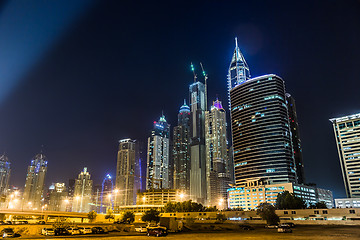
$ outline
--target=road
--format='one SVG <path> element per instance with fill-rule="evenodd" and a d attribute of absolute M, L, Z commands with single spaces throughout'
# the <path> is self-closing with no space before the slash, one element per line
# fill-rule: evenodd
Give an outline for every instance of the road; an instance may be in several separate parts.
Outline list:
<path fill-rule="evenodd" d="M 298 226 L 293 229 L 293 233 L 277 233 L 277 229 L 266 229 L 258 227 L 251 231 L 243 231 L 211 232 L 203 232 L 171 233 L 164 239 L 173 240 L 183 240 L 187 239 L 196 240 L 213 240 L 217 239 L 232 240 L 310 240 L 360 240 L 360 228 L 357 226 Z M 117 239 L 132 240 L 134 239 L 139 240 L 146 239 L 148 240 L 156 237 L 148 237 L 144 235 L 146 234 L 131 233 L 125 236 L 124 233 L 112 233 L 104 235 L 94 235 L 66 237 L 45 237 L 41 236 L 35 237 L 28 237 L 24 236 L 19 239 L 73 239 L 81 240 L 90 239 L 108 240 Z"/>

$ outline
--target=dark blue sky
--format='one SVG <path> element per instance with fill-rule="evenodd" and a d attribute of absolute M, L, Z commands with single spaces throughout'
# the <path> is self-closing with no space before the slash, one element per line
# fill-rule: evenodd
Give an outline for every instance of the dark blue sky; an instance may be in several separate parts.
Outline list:
<path fill-rule="evenodd" d="M 47 183 L 66 180 L 76 176 L 84 166 L 88 168 L 97 184 L 108 172 L 115 173 L 117 144 L 118 139 L 130 137 L 145 142 L 154 121 L 158 119 L 162 110 L 172 125 L 176 124 L 178 110 L 184 98 L 188 98 L 188 85 L 193 81 L 189 65 L 201 61 L 209 75 L 209 102 L 217 96 L 226 103 L 226 76 L 234 45 L 234 36 L 238 37 L 240 47 L 248 63 L 252 77 L 274 72 L 285 80 L 286 88 L 296 99 L 303 148 L 306 180 L 332 190 L 337 198 L 345 195 L 333 132 L 329 118 L 360 112 L 359 79 L 358 75 L 360 50 L 360 1 L 213 1 L 186 3 L 182 1 L 137 1 L 133 3 L 122 1 L 25 1 L 5 1 L 0 4 L 0 151 L 5 151 L 12 163 L 11 183 L 20 187 L 24 185 L 27 167 L 32 157 L 40 151 L 42 144 L 49 161 Z"/>

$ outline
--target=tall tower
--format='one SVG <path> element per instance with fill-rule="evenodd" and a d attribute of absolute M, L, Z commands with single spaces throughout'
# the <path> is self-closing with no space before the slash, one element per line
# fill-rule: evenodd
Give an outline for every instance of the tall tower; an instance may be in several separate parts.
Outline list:
<path fill-rule="evenodd" d="M 169 188 L 169 155 L 170 141 L 169 143 L 170 126 L 167 122 L 163 114 L 158 121 L 154 121 L 153 131 L 152 129 L 151 135 L 148 139 L 147 160 L 147 170 L 146 189 L 165 189 Z"/>
<path fill-rule="evenodd" d="M 191 131 L 190 150 L 191 156 L 190 185 L 190 197 L 191 199 L 201 203 L 205 203 L 206 197 L 206 160 L 205 137 L 205 111 L 207 110 L 206 89 L 206 85 L 196 80 L 196 74 L 195 76 L 195 82 L 189 86 L 190 99 L 191 119 Z"/>
<path fill-rule="evenodd" d="M 101 208 L 101 212 L 105 213 L 107 207 L 113 208 L 114 197 L 113 194 L 113 185 L 112 178 L 110 174 L 107 174 L 103 180 L 101 188 L 101 205 L 100 203 Z"/>
<path fill-rule="evenodd" d="M 298 120 L 296 110 L 295 99 L 288 93 L 286 93 L 286 98 L 288 110 L 290 129 L 292 136 L 292 143 L 294 155 L 296 169 L 297 181 L 300 184 L 305 184 L 304 167 L 302 155 L 302 151 L 300 135 L 299 128 Z"/>
<path fill-rule="evenodd" d="M 228 89 L 229 107 L 231 110 L 230 91 L 230 90 L 249 79 L 250 79 L 250 71 L 245 59 L 240 50 L 238 46 L 237 38 L 235 38 L 235 47 L 231 62 L 228 71 Z"/>
<path fill-rule="evenodd" d="M 210 108 L 210 111 L 206 111 L 205 116 L 206 161 L 207 195 L 207 205 L 216 205 L 220 201 L 226 200 L 227 196 L 227 189 L 230 182 L 230 176 L 231 172 L 229 167 L 227 151 L 226 118 L 226 113 L 222 106 L 221 102 L 217 99 Z"/>
<path fill-rule="evenodd" d="M 42 205 L 41 200 L 43 199 L 43 195 L 45 180 L 47 169 L 47 160 L 44 154 L 40 153 L 35 156 L 31 163 L 28 167 L 27 175 L 25 185 L 22 202 L 24 208 L 41 209 Z"/>
<path fill-rule="evenodd" d="M 339 157 L 347 197 L 352 198 L 359 198 L 360 196 L 360 154 L 360 113 L 356 114 L 350 115 L 338 118 L 329 119 L 333 124 L 335 136 Z"/>
<path fill-rule="evenodd" d="M 118 192 L 119 198 L 118 196 L 115 204 L 121 206 L 134 205 L 136 201 L 136 190 L 134 193 L 135 181 L 135 170 L 136 162 L 139 157 L 137 145 L 136 140 L 128 139 L 123 139 L 119 141 L 119 147 L 117 160 L 116 183 L 116 189 Z"/>
<path fill-rule="evenodd" d="M 232 126 L 235 175 L 236 184 L 241 185 L 250 180 L 261 179 L 267 184 L 273 184 L 283 182 L 297 182 L 289 122 L 288 111 L 286 103 L 284 81 L 279 77 L 273 74 L 270 74 L 250 79 L 233 88 L 230 92 L 231 102 L 231 122 Z"/>
<path fill-rule="evenodd" d="M 178 125 L 174 127 L 173 132 L 173 149 L 174 171 L 174 189 L 180 190 L 184 194 L 188 195 L 190 192 L 190 115 L 190 108 L 184 99 L 184 103 L 181 107 L 178 116 Z"/>
<path fill-rule="evenodd" d="M 72 211 L 77 212 L 89 212 L 91 209 L 90 203 L 91 204 L 93 181 L 90 179 L 91 177 L 90 173 L 88 172 L 86 167 L 84 167 L 83 171 L 79 174 L 77 179 L 75 181 L 74 197 L 73 200 Z"/>
<path fill-rule="evenodd" d="M 10 166 L 10 162 L 8 159 L 8 157 L 4 154 L 0 156 L 0 195 L 5 195 L 8 188 L 9 181 L 10 175 L 10 170 L 11 172 Z"/>

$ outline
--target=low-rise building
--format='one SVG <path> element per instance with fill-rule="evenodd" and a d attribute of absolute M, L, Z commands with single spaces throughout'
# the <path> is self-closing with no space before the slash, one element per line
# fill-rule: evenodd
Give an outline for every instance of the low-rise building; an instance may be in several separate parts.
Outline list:
<path fill-rule="evenodd" d="M 360 208 L 360 198 L 344 198 L 340 199 L 335 199 L 335 207 L 338 208 Z"/>
<path fill-rule="evenodd" d="M 184 200 L 180 198 L 184 195 L 181 194 L 179 190 L 173 189 L 150 189 L 146 191 L 141 193 L 138 193 L 137 196 L 136 205 L 164 205 L 168 202 L 175 202 Z"/>
<path fill-rule="evenodd" d="M 299 184 L 291 183 L 265 184 L 262 180 L 256 179 L 258 180 L 249 181 L 244 184 L 240 187 L 232 188 L 228 189 L 228 207 L 232 209 L 241 208 L 247 210 L 256 209 L 259 204 L 263 202 L 267 202 L 276 205 L 277 195 L 285 191 L 288 191 L 298 197 L 302 198 L 308 205 L 323 201 L 326 203 L 328 208 L 333 208 L 333 199 L 331 191 L 317 188 L 313 186 L 308 186 Z"/>

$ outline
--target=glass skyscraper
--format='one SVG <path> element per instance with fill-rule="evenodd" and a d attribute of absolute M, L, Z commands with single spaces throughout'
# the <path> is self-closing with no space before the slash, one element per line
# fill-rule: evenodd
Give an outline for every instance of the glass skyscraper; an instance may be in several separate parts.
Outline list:
<path fill-rule="evenodd" d="M 167 122 L 163 114 L 158 121 L 154 121 L 153 129 L 151 135 L 148 139 L 147 160 L 147 170 L 146 189 L 167 189 L 170 187 L 169 180 L 169 153 L 170 143 L 169 138 L 170 130 L 170 126 Z"/>
<path fill-rule="evenodd" d="M 190 149 L 191 156 L 190 185 L 190 198 L 193 200 L 201 203 L 205 203 L 206 197 L 206 160 L 205 137 L 205 111 L 207 110 L 206 89 L 206 85 L 198 81 L 189 86 L 190 99 L 191 119 L 191 138 L 190 142 L 191 150 Z"/>
<path fill-rule="evenodd" d="M 352 115 L 330 119 L 333 125 L 335 136 L 343 178 L 347 197 L 352 198 L 360 198 L 360 113 Z"/>
<path fill-rule="evenodd" d="M 86 167 L 84 167 L 83 171 L 79 174 L 77 179 L 75 181 L 74 196 L 72 206 L 72 211 L 77 212 L 89 212 L 91 209 L 92 197 L 93 181 L 90 179 L 91 177 L 90 173 L 88 172 Z"/>
<path fill-rule="evenodd" d="M 267 184 L 273 184 L 283 182 L 297 182 L 292 143 L 289 122 L 288 111 L 286 101 L 284 80 L 274 74 L 270 74 L 246 80 L 230 90 L 231 107 L 231 118 L 232 130 L 236 185 L 240 185 L 245 183 L 250 180 L 261 179 Z"/>

